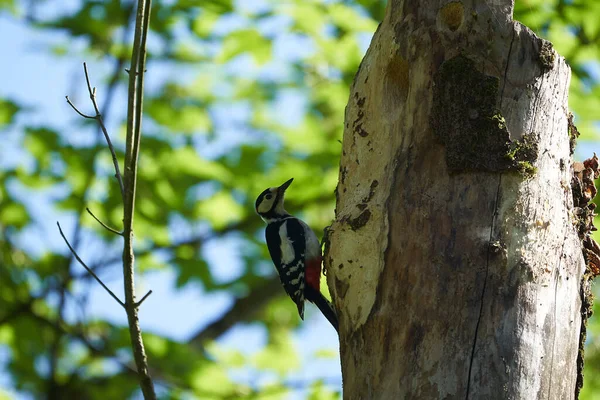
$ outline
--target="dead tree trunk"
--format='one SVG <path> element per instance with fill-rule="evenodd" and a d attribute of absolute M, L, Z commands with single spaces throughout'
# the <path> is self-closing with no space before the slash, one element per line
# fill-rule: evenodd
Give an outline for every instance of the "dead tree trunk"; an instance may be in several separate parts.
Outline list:
<path fill-rule="evenodd" d="M 340 336 L 345 399 L 574 399 L 580 329 L 580 284 L 585 265 L 574 221 L 567 102 L 570 71 L 563 58 L 526 27 L 512 20 L 512 2 L 507 0 L 442 1 L 390 0 L 385 16 L 356 75 L 346 113 L 337 207 L 326 260 L 330 287 L 341 317 Z"/>

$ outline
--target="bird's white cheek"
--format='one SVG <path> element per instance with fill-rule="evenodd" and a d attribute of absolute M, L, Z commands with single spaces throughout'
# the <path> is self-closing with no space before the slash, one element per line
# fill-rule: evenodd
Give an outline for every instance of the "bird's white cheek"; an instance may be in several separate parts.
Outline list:
<path fill-rule="evenodd" d="M 263 201 L 260 205 L 259 203 L 258 212 L 261 213 L 265 213 L 269 211 L 271 207 L 271 201 Z"/>

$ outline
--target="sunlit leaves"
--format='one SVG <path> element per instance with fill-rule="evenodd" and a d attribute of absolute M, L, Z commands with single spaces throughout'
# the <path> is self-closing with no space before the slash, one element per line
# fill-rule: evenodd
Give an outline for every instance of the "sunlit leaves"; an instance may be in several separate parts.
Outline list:
<path fill-rule="evenodd" d="M 198 132 L 203 133 L 207 132 L 211 127 L 211 121 L 205 110 L 191 104 L 176 105 L 168 102 L 163 99 L 155 99 L 148 102 L 147 107 L 148 115 L 152 117 L 157 123 L 167 126 L 173 131 L 190 134 Z"/>
<path fill-rule="evenodd" d="M 14 328 L 7 324 L 6 324 L 1 327 L 0 328 L 0 343 L 3 344 L 10 345 L 13 343 L 15 334 L 14 333 Z"/>
<path fill-rule="evenodd" d="M 296 307 L 294 305 L 290 304 L 287 298 L 282 297 L 282 298 L 272 302 L 265 308 L 263 317 L 262 318 L 269 327 L 278 327 L 280 330 L 287 327 L 293 327 L 298 325 L 300 321 Z M 280 331 L 278 335 L 282 335 Z"/>
<path fill-rule="evenodd" d="M 293 18 L 295 30 L 316 37 L 320 36 L 323 32 L 328 18 L 324 12 L 324 5 L 314 1 L 296 1 L 291 4 L 286 4 L 282 6 L 283 10 L 281 11 Z"/>
<path fill-rule="evenodd" d="M 21 204 L 15 203 L 11 203 L 0 209 L 0 221 L 3 225 L 14 226 L 18 228 L 24 227 L 29 220 L 29 218 L 26 208 Z"/>
<path fill-rule="evenodd" d="M 35 159 L 39 165 L 39 168 L 43 170 L 49 168 L 51 152 L 60 149 L 58 132 L 45 128 L 30 128 L 25 139 L 25 147 Z"/>
<path fill-rule="evenodd" d="M 218 363 L 228 367 L 234 368 L 243 367 L 247 362 L 247 357 L 238 350 L 227 348 L 218 344 L 213 342 L 207 346 L 207 350 L 212 358 Z"/>
<path fill-rule="evenodd" d="M 596 18 L 600 12 L 600 3 L 581 0 L 577 0 L 572 3 L 570 7 L 566 7 L 564 11 L 567 20 L 575 22 L 576 21 L 580 23 L 580 29 L 578 34 L 583 34 L 582 40 L 584 45 L 593 44 L 588 42 L 597 41 L 600 36 L 600 19 Z M 597 42 L 595 47 L 598 47 Z"/>
<path fill-rule="evenodd" d="M 226 183 L 230 183 L 233 178 L 227 169 L 218 163 L 201 158 L 193 148 L 190 147 L 174 148 L 171 154 L 164 153 L 159 158 L 160 164 L 164 166 L 163 172 L 169 176 L 173 176 L 177 174 L 184 174 L 189 175 L 197 181 L 210 179 Z"/>
<path fill-rule="evenodd" d="M 322 381 L 318 381 L 311 385 L 309 397 L 308 400 L 338 400 L 341 395 L 337 392 L 333 391 L 324 385 Z"/>
<path fill-rule="evenodd" d="M 15 103 L 9 100 L 4 99 L 0 99 L 0 128 L 11 123 L 15 114 L 19 111 L 19 106 Z"/>
<path fill-rule="evenodd" d="M 374 32 L 377 27 L 377 22 L 366 13 L 358 11 L 358 7 L 340 3 L 332 3 L 328 8 L 327 12 L 330 14 L 332 22 L 339 28 L 346 32 L 364 31 L 365 32 Z"/>
<path fill-rule="evenodd" d="M 257 31 L 253 29 L 246 29 L 233 32 L 224 38 L 220 52 L 216 61 L 224 63 L 243 53 L 249 53 L 258 64 L 263 64 L 270 60 L 271 56 L 271 41 L 263 36 Z"/>
<path fill-rule="evenodd" d="M 542 0 L 522 0 L 524 1 L 515 2 L 515 9 L 514 13 L 516 18 L 539 34 L 543 32 L 548 26 L 550 22 L 556 22 L 556 8 L 552 3 Z"/>
<path fill-rule="evenodd" d="M 272 370 L 281 374 L 292 372 L 298 369 L 300 364 L 291 339 L 287 332 L 281 329 L 273 329 L 270 332 L 269 342 L 266 347 L 254 356 L 254 362 L 259 369 Z"/>
<path fill-rule="evenodd" d="M 178 343 L 162 337 L 148 334 L 144 336 L 149 358 L 155 360 L 161 367 L 160 378 L 172 383 L 176 387 L 182 388 L 190 394 L 198 398 L 219 398 L 236 394 L 236 386 L 227 375 L 224 365 L 207 360 L 198 352 L 194 351 L 184 344 Z"/>
<path fill-rule="evenodd" d="M 123 26 L 130 11 L 126 6 L 131 3 L 116 0 L 111 0 L 107 1 L 89 1 L 83 2 L 82 7 L 74 14 L 62 16 L 56 20 L 39 23 L 40 27 L 49 27 L 68 31 L 69 34 L 76 37 L 79 36 L 88 38 L 92 47 L 102 50 L 106 50 L 111 44 L 113 34 L 118 27 Z"/>
<path fill-rule="evenodd" d="M 190 377 L 190 383 L 194 391 L 200 394 L 205 394 L 200 397 L 213 398 L 217 398 L 231 395 L 236 393 L 236 386 L 228 376 L 224 366 L 214 363 L 207 363 L 200 368 L 196 369 Z"/>
<path fill-rule="evenodd" d="M 196 214 L 197 218 L 209 221 L 214 228 L 218 230 L 223 228 L 232 223 L 238 221 L 247 214 L 247 209 L 236 201 L 235 201 L 230 192 L 222 191 L 196 204 Z"/>
<path fill-rule="evenodd" d="M 14 13 L 16 9 L 15 4 L 15 0 L 0 0 L 0 11 L 5 10 L 3 9 L 9 10 L 9 11 Z"/>
<path fill-rule="evenodd" d="M 171 262 L 177 266 L 178 272 L 176 283 L 177 287 L 181 287 L 183 286 L 192 280 L 197 280 L 203 283 L 205 287 L 211 288 L 213 282 L 208 265 L 204 260 L 196 255 L 189 257 L 177 255 Z"/>
<path fill-rule="evenodd" d="M 587 323 L 587 335 L 585 355 L 584 385 L 580 395 L 580 399 L 586 399 L 595 400 L 598 392 L 600 391 L 600 382 L 596 378 L 600 372 L 600 339 L 597 334 L 600 330 L 600 321 L 597 317 L 600 313 L 600 304 L 596 301 L 593 307 L 594 313 Z"/>
<path fill-rule="evenodd" d="M 191 25 L 191 29 L 195 34 L 201 38 L 206 38 L 210 36 L 215 25 L 221 16 L 220 12 L 209 9 L 204 9 L 198 17 L 194 18 Z"/>

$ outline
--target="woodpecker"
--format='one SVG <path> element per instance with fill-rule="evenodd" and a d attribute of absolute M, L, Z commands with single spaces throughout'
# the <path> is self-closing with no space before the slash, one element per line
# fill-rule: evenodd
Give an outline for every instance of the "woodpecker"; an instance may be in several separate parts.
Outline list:
<path fill-rule="evenodd" d="M 258 196 L 255 205 L 255 209 L 258 214 L 267 224 L 265 232 L 267 245 L 270 255 L 279 275 L 282 284 L 286 292 L 295 303 L 301 319 L 304 320 L 304 301 L 308 300 L 316 305 L 337 331 L 338 327 L 338 320 L 335 312 L 331 304 L 320 292 L 320 281 L 322 256 L 320 243 L 315 234 L 305 222 L 289 214 L 284 208 L 284 195 L 286 190 L 292 183 L 293 177 L 278 187 L 272 187 L 265 190 Z"/>

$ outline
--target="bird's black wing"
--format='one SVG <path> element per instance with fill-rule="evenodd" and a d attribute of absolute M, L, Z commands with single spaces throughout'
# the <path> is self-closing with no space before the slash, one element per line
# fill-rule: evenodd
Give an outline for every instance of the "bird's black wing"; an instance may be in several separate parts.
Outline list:
<path fill-rule="evenodd" d="M 277 269 L 277 272 L 281 275 L 280 267 L 281 265 L 281 239 L 279 235 L 279 229 L 283 221 L 268 224 L 265 231 L 265 236 L 268 249 L 272 260 L 274 264 Z"/>
<path fill-rule="evenodd" d="M 289 218 L 277 223 L 272 223 L 267 226 L 266 233 L 267 243 L 271 257 L 279 274 L 280 279 L 286 292 L 296 304 L 302 320 L 304 315 L 305 261 L 306 244 L 304 234 L 304 229 L 300 222 L 294 218 Z M 289 241 L 293 252 L 293 256 L 290 260 L 290 254 L 282 254 L 282 248 L 290 250 L 290 246 L 285 244 L 282 247 L 282 241 Z M 284 223 L 288 234 L 282 238 L 279 231 Z"/>

